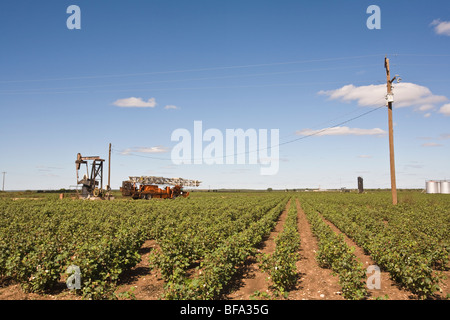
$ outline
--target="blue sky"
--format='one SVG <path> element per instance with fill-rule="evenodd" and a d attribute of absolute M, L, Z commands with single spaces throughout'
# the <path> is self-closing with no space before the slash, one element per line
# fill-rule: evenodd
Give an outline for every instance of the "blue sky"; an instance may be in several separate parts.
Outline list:
<path fill-rule="evenodd" d="M 108 158 L 108 143 L 113 145 L 111 176 L 112 187 L 117 189 L 128 176 L 151 175 L 202 180 L 204 188 L 340 188 L 357 188 L 357 176 L 362 176 L 366 188 L 390 188 L 387 108 L 375 109 L 385 104 L 386 82 L 384 55 L 390 59 L 392 77 L 398 73 L 403 81 L 394 84 L 394 133 L 397 188 L 423 188 L 427 179 L 449 179 L 450 133 L 450 4 L 446 1 L 264 1 L 207 0 L 175 1 L 83 1 L 29 1 L 17 0 L 0 3 L 0 115 L 0 171 L 6 171 L 5 190 L 68 188 L 76 184 L 74 161 L 77 153 Z M 226 129 L 280 129 L 279 171 L 273 175 L 261 175 L 259 164 L 175 165 L 171 160 L 171 150 L 178 143 L 170 140 L 175 129 L 184 128 L 193 133 L 194 121 L 202 121 L 204 130 L 214 127 L 225 134 Z M 81 8 L 81 29 L 68 30 L 66 20 L 71 16 L 65 11 L 72 4 Z M 381 10 L 381 29 L 367 29 L 366 21 L 371 15 L 366 12 L 369 5 L 378 5 Z"/>

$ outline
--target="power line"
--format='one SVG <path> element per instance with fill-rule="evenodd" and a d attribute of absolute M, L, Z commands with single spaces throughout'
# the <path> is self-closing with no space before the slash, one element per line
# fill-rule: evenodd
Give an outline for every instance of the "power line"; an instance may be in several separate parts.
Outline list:
<path fill-rule="evenodd" d="M 258 64 L 254 64 L 242 65 L 210 67 L 193 69 L 186 69 L 163 71 L 140 73 L 119 74 L 111 75 L 96 75 L 90 76 L 68 77 L 41 79 L 15 80 L 6 80 L 0 81 L 0 83 L 9 83 L 32 82 L 52 81 L 71 80 L 93 79 L 104 78 L 125 77 L 162 74 L 181 73 L 191 72 L 210 71 L 218 70 L 235 69 L 271 66 L 282 65 L 297 64 L 319 62 L 335 61 L 344 60 L 363 58 L 372 57 L 377 57 L 384 56 L 384 54 L 372 54 L 370 55 L 366 55 L 343 57 L 316 59 L 302 60 L 283 62 L 266 63 Z"/>
<path fill-rule="evenodd" d="M 360 110 L 362 108 L 358 107 L 348 112 L 334 118 L 320 123 L 316 125 L 311 127 L 311 128 L 315 128 L 323 125 L 326 124 L 336 121 L 336 120 Z M 294 134 L 290 134 L 283 137 L 280 137 L 280 139 L 284 139 L 288 137 L 290 137 L 298 134 L 292 133 Z M 374 102 L 373 105 L 376 105 L 381 100 L 385 98 L 380 98 Z"/>
<path fill-rule="evenodd" d="M 248 151 L 240 153 L 236 153 L 222 156 L 223 158 L 234 157 L 239 155 L 252 153 L 270 149 L 274 147 L 280 146 L 288 144 L 314 136 L 318 135 L 331 129 L 335 128 L 352 121 L 367 115 L 387 106 L 382 105 L 356 116 L 321 130 L 318 130 L 310 134 L 294 139 L 284 142 L 280 143 L 276 145 L 264 148 L 257 148 L 256 150 Z M 139 155 L 134 153 L 128 152 L 125 154 L 119 152 L 118 154 L 123 155 L 128 155 L 157 160 L 171 161 L 171 158 L 165 158 L 150 156 L 143 155 Z M 211 160 L 217 158 L 202 158 L 202 160 Z M 195 161 L 197 159 L 190 159 L 191 161 Z"/>
<path fill-rule="evenodd" d="M 19 92 L 0 92 L 0 94 L 52 94 L 59 93 L 57 94 L 78 93 L 86 93 L 99 92 L 103 93 L 110 92 L 128 92 L 133 91 L 133 92 L 146 90 L 147 91 L 159 91 L 182 90 L 197 90 L 220 89 L 226 89 L 249 88 L 279 87 L 294 86 L 323 85 L 326 84 L 337 84 L 348 83 L 348 81 L 327 81 L 325 82 L 316 82 L 294 83 L 286 83 L 254 85 L 245 85 L 215 86 L 193 87 L 162 88 L 142 89 L 138 89 L 134 88 L 132 89 L 112 90 L 90 91 L 61 91 L 55 92 L 35 91 L 25 92 L 27 91 Z M 355 83 L 359 83 L 364 81 L 354 82 Z"/>
<path fill-rule="evenodd" d="M 223 76 L 213 77 L 191 78 L 180 79 L 164 80 L 158 80 L 146 82 L 123 83 L 107 84 L 100 85 L 80 86 L 63 87 L 49 88 L 39 88 L 28 90 L 24 89 L 12 90 L 6 90 L 0 91 L 1 94 L 16 93 L 23 93 L 27 91 L 32 92 L 38 92 L 54 90 L 80 89 L 93 88 L 101 88 L 118 86 L 135 85 L 144 85 L 160 83 L 166 83 L 177 82 L 190 81 L 213 80 L 217 80 L 239 78 L 258 77 L 272 75 L 282 75 L 309 72 L 326 71 L 343 69 L 354 68 L 358 68 L 376 66 L 375 64 L 371 65 L 356 65 L 340 67 L 320 68 L 304 70 L 300 70 L 290 71 L 261 73 L 249 74 L 237 75 Z"/>
<path fill-rule="evenodd" d="M 281 143 L 277 146 L 279 146 L 290 143 L 307 138 L 313 136 L 317 135 L 328 130 L 335 128 L 352 121 L 362 117 L 366 115 L 376 111 L 387 106 L 383 105 L 382 105 L 357 116 L 339 123 L 331 127 L 325 128 L 321 130 L 316 131 L 312 133 L 299 138 L 295 139 L 282 143 Z"/>
<path fill-rule="evenodd" d="M 406 53 L 392 53 L 387 55 L 391 55 L 395 57 L 399 56 L 408 56 L 425 57 L 450 57 L 450 54 L 424 54 Z"/>
<path fill-rule="evenodd" d="M 180 73 L 197 72 L 221 70 L 234 69 L 240 69 L 258 67 L 296 64 L 320 62 L 326 62 L 355 59 L 375 57 L 385 56 L 385 54 L 373 54 L 369 55 L 365 55 L 316 59 L 309 59 L 293 61 L 268 63 L 243 65 L 225 66 L 209 67 L 189 69 L 170 70 L 140 73 L 130 73 L 106 75 L 96 75 L 72 77 L 49 78 L 45 79 L 32 79 L 10 80 L 1 80 L 0 84 L 7 83 L 41 82 L 51 81 L 74 80 L 94 79 L 111 78 L 127 77 L 151 75 L 167 74 Z M 425 54 L 403 53 L 391 53 L 395 57 L 402 56 L 425 57 L 449 57 L 450 54 Z"/>
<path fill-rule="evenodd" d="M 281 65 L 300 64 L 304 63 L 325 62 L 366 58 L 386 56 L 384 54 L 372 54 L 368 55 L 365 55 L 316 59 L 310 59 L 291 61 L 266 63 L 242 65 L 209 67 L 192 69 L 169 70 L 149 72 L 116 74 L 104 75 L 96 75 L 73 77 L 47 78 L 48 79 L 32 79 L 10 80 L 1 80 L 0 84 L 5 83 L 39 82 L 51 81 L 74 80 L 97 79 L 111 78 L 130 77 L 151 75 L 166 74 L 179 73 L 196 72 L 209 71 L 233 69 L 239 69 L 261 67 L 267 67 Z M 450 57 L 450 54 L 427 54 L 405 53 L 391 53 L 395 57 L 401 56 L 424 57 Z"/>

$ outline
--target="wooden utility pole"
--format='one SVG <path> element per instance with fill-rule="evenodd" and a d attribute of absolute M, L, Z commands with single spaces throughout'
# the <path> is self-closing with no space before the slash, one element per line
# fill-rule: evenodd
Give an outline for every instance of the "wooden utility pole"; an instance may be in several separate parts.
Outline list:
<path fill-rule="evenodd" d="M 111 188 L 110 181 L 111 165 L 111 143 L 109 143 L 109 151 L 108 168 L 108 191 L 107 189 L 108 195 L 108 200 L 110 200 L 110 192 Z"/>
<path fill-rule="evenodd" d="M 387 93 L 388 111 L 389 133 L 389 140 L 390 162 L 391 188 L 392 196 L 392 201 L 393 205 L 397 205 L 397 197 L 396 182 L 395 171 L 394 150 L 393 131 L 392 106 L 393 100 L 392 87 L 392 83 L 396 77 L 391 80 L 390 75 L 389 58 L 385 57 L 385 65 L 387 80 Z"/>

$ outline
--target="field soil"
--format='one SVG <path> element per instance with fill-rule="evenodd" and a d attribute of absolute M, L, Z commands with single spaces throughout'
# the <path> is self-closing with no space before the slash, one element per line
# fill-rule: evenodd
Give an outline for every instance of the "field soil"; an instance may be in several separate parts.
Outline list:
<path fill-rule="evenodd" d="M 119 299 L 155 300 L 158 300 L 163 293 L 164 286 L 164 282 L 160 274 L 157 270 L 151 270 L 149 266 L 149 256 L 151 251 L 157 249 L 158 246 L 155 240 L 146 240 L 140 250 L 141 260 L 137 265 L 130 270 L 126 272 L 121 276 L 116 293 Z"/>

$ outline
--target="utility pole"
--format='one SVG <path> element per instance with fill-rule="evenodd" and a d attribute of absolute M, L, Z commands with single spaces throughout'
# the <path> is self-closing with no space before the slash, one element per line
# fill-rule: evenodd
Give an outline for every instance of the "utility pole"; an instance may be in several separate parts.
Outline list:
<path fill-rule="evenodd" d="M 390 162 L 391 188 L 392 196 L 392 201 L 393 205 L 397 205 L 397 197 L 396 182 L 395 171 L 394 150 L 393 131 L 392 108 L 393 98 L 392 87 L 392 83 L 396 77 L 391 80 L 390 75 L 389 58 L 385 57 L 385 65 L 387 81 L 387 93 L 388 111 L 389 133 L 389 140 Z"/>
<path fill-rule="evenodd" d="M 6 172 L 2 172 L 3 176 L 3 184 L 2 191 L 4 191 L 5 180 L 5 176 Z"/>
<path fill-rule="evenodd" d="M 109 143 L 109 152 L 108 169 L 108 191 L 107 189 L 108 195 L 108 200 L 110 200 L 110 192 L 111 188 L 110 181 L 111 165 L 111 143 Z"/>

